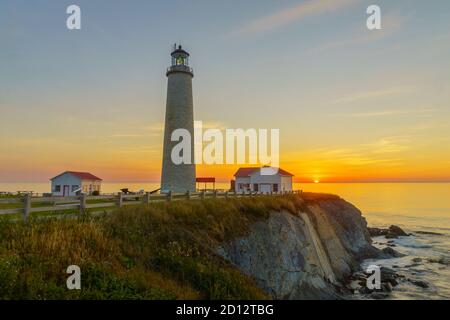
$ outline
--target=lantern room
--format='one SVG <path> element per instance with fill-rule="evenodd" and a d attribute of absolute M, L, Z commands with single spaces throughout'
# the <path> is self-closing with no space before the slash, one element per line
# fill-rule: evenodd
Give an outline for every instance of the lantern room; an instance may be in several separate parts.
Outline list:
<path fill-rule="evenodd" d="M 189 64 L 189 53 L 182 49 L 182 47 L 180 44 L 177 49 L 175 44 L 175 46 L 174 50 L 171 54 L 172 58 L 172 66 L 188 66 Z"/>
<path fill-rule="evenodd" d="M 193 71 L 189 66 L 189 53 L 183 49 L 181 45 L 178 46 L 174 45 L 174 48 L 171 54 L 172 59 L 172 63 L 170 67 L 169 67 L 167 71 L 167 75 L 178 72 L 186 73 L 192 76 L 193 78 Z"/>

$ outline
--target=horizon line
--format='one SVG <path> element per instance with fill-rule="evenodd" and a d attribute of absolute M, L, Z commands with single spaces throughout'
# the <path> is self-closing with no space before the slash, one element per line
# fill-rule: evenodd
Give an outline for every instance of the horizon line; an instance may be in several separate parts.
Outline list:
<path fill-rule="evenodd" d="M 412 180 L 408 181 L 402 180 L 381 180 L 373 181 L 369 180 L 353 181 L 349 180 L 345 181 L 324 181 L 314 182 L 314 180 L 309 180 L 307 181 L 304 180 L 300 181 L 293 181 L 293 183 L 314 184 L 340 184 L 373 183 L 450 183 L 450 180 Z M 161 183 L 161 181 L 125 181 L 127 180 L 119 181 L 113 181 L 103 180 L 102 183 L 131 183 L 135 184 L 140 183 Z M 33 184 L 31 183 L 52 183 L 49 181 L 5 181 L 0 183 L 1 184 L 27 183 Z M 217 180 L 216 183 L 230 183 L 230 180 Z"/>

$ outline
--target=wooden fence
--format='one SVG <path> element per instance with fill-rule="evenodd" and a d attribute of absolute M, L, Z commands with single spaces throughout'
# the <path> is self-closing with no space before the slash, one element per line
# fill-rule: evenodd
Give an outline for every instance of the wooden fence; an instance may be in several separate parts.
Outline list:
<path fill-rule="evenodd" d="M 9 215 L 21 215 L 23 220 L 27 221 L 32 213 L 45 214 L 46 217 L 53 217 L 57 214 L 64 216 L 83 215 L 89 208 L 89 212 L 110 211 L 116 208 L 132 205 L 148 205 L 153 202 L 184 200 L 202 200 L 208 198 L 248 197 L 261 196 L 265 194 L 257 193 L 214 192 L 202 192 L 178 194 L 169 193 L 165 194 L 153 194 L 149 193 L 137 194 L 127 194 L 119 193 L 116 195 L 111 195 L 89 196 L 84 194 L 74 197 L 34 197 L 30 194 L 26 194 L 22 197 L 12 197 L 0 198 L 0 216 Z M 297 190 L 283 193 L 272 193 L 269 195 L 276 196 L 286 194 L 301 194 L 302 190 Z M 75 211 L 75 213 L 67 214 L 60 214 L 65 211 Z M 4 206 L 13 208 L 1 209 Z"/>

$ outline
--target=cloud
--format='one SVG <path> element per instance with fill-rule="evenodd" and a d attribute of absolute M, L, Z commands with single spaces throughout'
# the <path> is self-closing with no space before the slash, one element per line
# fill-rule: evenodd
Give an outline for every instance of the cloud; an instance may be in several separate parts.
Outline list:
<path fill-rule="evenodd" d="M 336 11 L 357 2 L 356 0 L 308 0 L 310 1 L 305 1 L 298 5 L 285 9 L 279 11 L 267 16 L 256 19 L 243 26 L 240 30 L 241 33 L 254 33 L 272 29 L 282 27 L 289 24 L 303 19 L 307 17 L 320 14 L 331 11 Z"/>
<path fill-rule="evenodd" d="M 310 150 L 306 154 L 302 153 L 296 153 L 289 155 L 289 158 L 306 159 L 312 159 L 315 165 L 326 167 L 334 167 L 343 165 L 353 167 L 361 167 L 373 165 L 380 165 L 392 167 L 403 165 L 404 160 L 403 153 L 411 149 L 411 136 L 398 136 L 384 137 L 368 143 L 356 145 L 349 147 L 322 148 Z"/>
<path fill-rule="evenodd" d="M 164 130 L 164 122 L 156 122 L 154 123 L 144 127 L 144 130 L 149 131 L 153 133 L 162 133 Z"/>
<path fill-rule="evenodd" d="M 362 92 L 356 93 L 339 98 L 336 99 L 330 102 L 334 103 L 346 103 L 353 102 L 361 100 L 368 99 L 383 97 L 397 94 L 401 94 L 408 93 L 413 91 L 413 88 L 409 87 L 400 87 L 396 88 L 382 90 L 378 90 Z"/>
<path fill-rule="evenodd" d="M 113 134 L 110 136 L 108 137 L 113 138 L 135 138 L 144 136 L 143 134 L 133 133 L 120 133 L 118 134 Z"/>
<path fill-rule="evenodd" d="M 228 127 L 225 124 L 219 121 L 203 122 L 202 120 L 202 126 L 203 130 L 211 129 L 215 129 L 224 130 Z"/>
<path fill-rule="evenodd" d="M 136 145 L 126 149 L 116 149 L 111 152 L 114 154 L 150 154 L 155 155 L 157 156 L 161 154 L 161 146 L 157 145 L 150 146 L 146 145 Z"/>
<path fill-rule="evenodd" d="M 409 109 L 397 110 L 387 110 L 381 111 L 367 112 L 355 113 L 349 115 L 352 117 L 375 117 L 392 116 L 396 115 L 415 114 L 423 114 L 438 111 L 438 109 L 434 109 L 430 108 L 429 109 L 425 109 L 413 110 Z"/>
<path fill-rule="evenodd" d="M 349 37 L 329 42 L 312 48 L 308 50 L 308 53 L 312 53 L 314 54 L 319 52 L 328 51 L 341 47 L 347 48 L 354 45 L 362 45 L 377 41 L 387 37 L 398 31 L 407 21 L 411 19 L 412 15 L 404 15 L 393 12 L 382 15 L 382 30 L 369 30 L 364 26 L 362 29 L 360 24 L 353 32 L 349 32 L 350 36 Z"/>
<path fill-rule="evenodd" d="M 410 137 L 406 136 L 400 136 L 398 137 L 392 137 L 382 138 L 377 141 L 361 146 L 362 151 L 366 148 L 370 153 L 375 154 L 389 154 L 394 153 L 403 152 L 411 148 L 408 145 L 410 141 Z"/>

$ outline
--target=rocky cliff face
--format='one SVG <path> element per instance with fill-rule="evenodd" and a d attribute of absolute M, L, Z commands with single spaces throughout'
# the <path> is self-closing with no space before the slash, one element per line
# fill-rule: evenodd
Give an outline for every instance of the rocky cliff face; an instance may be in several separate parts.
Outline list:
<path fill-rule="evenodd" d="M 272 212 L 268 220 L 258 222 L 252 225 L 250 233 L 246 236 L 225 244 L 218 249 L 219 254 L 256 280 L 259 285 L 276 299 L 334 299 L 343 296 L 342 284 L 351 273 L 358 269 L 360 261 L 367 258 L 381 257 L 382 253 L 371 245 L 371 241 L 367 228 L 367 224 L 360 211 L 351 204 L 335 196 L 324 196 L 317 198 L 304 197 L 304 208 L 295 215 L 286 211 Z"/>

